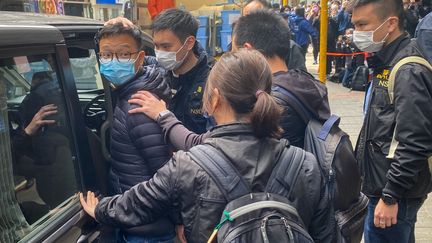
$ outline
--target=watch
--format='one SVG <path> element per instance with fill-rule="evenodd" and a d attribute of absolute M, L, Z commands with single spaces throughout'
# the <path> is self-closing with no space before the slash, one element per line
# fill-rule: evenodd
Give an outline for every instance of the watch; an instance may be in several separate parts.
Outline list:
<path fill-rule="evenodd" d="M 396 199 L 390 195 L 388 194 L 382 194 L 382 197 L 381 198 L 386 205 L 393 205 L 397 203 L 397 199 Z"/>
<path fill-rule="evenodd" d="M 163 111 L 158 114 L 157 121 L 158 121 L 166 116 L 172 112 L 168 110 L 164 110 L 166 111 Z"/>

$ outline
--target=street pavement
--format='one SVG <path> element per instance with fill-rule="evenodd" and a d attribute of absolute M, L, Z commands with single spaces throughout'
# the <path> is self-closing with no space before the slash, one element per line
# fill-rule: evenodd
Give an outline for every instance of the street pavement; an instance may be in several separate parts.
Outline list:
<path fill-rule="evenodd" d="M 362 126 L 364 92 L 352 91 L 339 84 L 327 81 L 326 84 L 328 89 L 330 106 L 332 113 L 341 117 L 340 127 L 349 135 L 354 147 Z M 418 220 L 416 224 L 415 237 L 416 235 L 416 242 L 421 243 L 432 243 L 432 197 L 429 197 L 425 202 L 418 213 Z M 318 69 L 318 65 L 313 65 L 313 58 L 310 49 L 306 57 L 306 65 L 309 72 L 318 77 L 317 71 Z"/>

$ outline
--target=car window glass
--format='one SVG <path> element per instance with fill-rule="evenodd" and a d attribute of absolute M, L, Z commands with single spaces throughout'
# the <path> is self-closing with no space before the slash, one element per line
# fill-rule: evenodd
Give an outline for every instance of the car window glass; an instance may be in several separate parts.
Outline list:
<path fill-rule="evenodd" d="M 63 93 L 58 78 L 53 55 L 36 55 L 30 56 L 0 59 L 0 165 L 0 190 L 0 242 L 10 242 L 1 237 L 10 237 L 11 241 L 16 241 L 36 227 L 49 219 L 61 215 L 60 205 L 72 197 L 78 190 L 74 164 L 75 152 L 73 146 Z"/>
<path fill-rule="evenodd" d="M 74 77 L 76 85 L 78 91 L 86 90 L 103 89 L 102 80 L 99 71 L 95 50 L 92 50 L 75 47 L 68 48 L 68 49 L 72 70 Z"/>

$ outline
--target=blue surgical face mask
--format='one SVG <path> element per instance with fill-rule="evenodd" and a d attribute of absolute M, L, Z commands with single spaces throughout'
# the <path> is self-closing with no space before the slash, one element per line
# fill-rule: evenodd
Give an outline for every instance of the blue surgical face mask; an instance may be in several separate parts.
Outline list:
<path fill-rule="evenodd" d="M 100 70 L 101 74 L 116 87 L 117 87 L 125 83 L 134 77 L 136 73 L 135 66 L 135 62 L 133 61 L 123 61 L 121 62 L 115 59 L 113 60 L 105 63 L 101 63 Z"/>

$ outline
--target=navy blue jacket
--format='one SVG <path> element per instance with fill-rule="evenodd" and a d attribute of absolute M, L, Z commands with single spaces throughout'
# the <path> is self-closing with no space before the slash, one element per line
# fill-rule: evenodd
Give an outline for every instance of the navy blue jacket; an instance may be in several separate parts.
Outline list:
<path fill-rule="evenodd" d="M 293 21 L 291 25 L 293 31 L 295 35 L 295 42 L 301 46 L 308 45 L 309 43 L 309 34 L 313 38 L 317 38 L 317 32 L 310 22 L 303 17 L 298 16 L 293 19 Z"/>
<path fill-rule="evenodd" d="M 161 98 L 167 100 L 170 94 L 170 90 L 168 85 L 164 80 L 162 71 L 153 65 L 143 67 L 135 79 L 119 87 L 116 91 L 118 96 L 118 100 L 114 112 L 114 116 L 111 133 L 111 164 L 110 179 L 112 188 L 114 193 L 122 193 L 139 183 L 150 179 L 156 172 L 161 167 L 168 161 L 171 156 L 168 145 L 165 143 L 160 126 L 151 119 L 142 113 L 136 114 L 130 114 L 127 112 L 137 106 L 128 103 L 128 99 L 135 93 L 140 90 L 146 90 L 151 92 Z"/>
<path fill-rule="evenodd" d="M 350 15 L 347 11 L 343 10 L 340 10 L 337 16 L 338 26 L 338 31 L 340 35 L 344 35 L 345 34 L 345 30 L 349 28 L 350 26 L 351 19 Z"/>
<path fill-rule="evenodd" d="M 203 47 L 197 42 L 196 43 L 193 49 L 194 53 L 198 58 L 197 64 L 192 69 L 186 73 L 175 77 L 171 71 L 167 71 L 165 77 L 173 92 L 173 96 L 171 101 L 168 106 L 169 110 L 173 112 L 178 119 L 184 124 L 187 129 L 199 134 L 206 132 L 207 119 L 203 116 L 202 107 L 202 102 L 203 94 L 207 78 L 210 71 L 210 67 L 208 64 L 207 54 Z M 154 57 L 146 57 L 145 64 L 156 64 L 157 62 Z"/>

